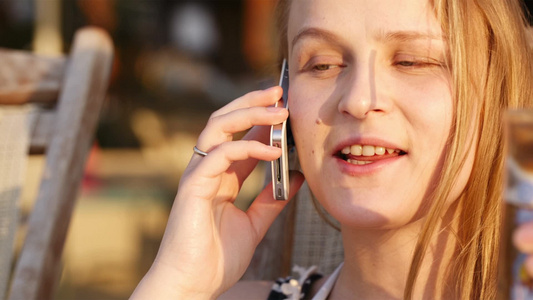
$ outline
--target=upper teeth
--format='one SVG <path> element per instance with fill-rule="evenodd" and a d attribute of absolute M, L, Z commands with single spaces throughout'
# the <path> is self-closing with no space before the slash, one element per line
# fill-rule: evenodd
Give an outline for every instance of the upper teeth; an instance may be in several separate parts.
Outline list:
<path fill-rule="evenodd" d="M 401 152 L 398 150 L 378 146 L 368 145 L 351 145 L 353 146 L 348 146 L 342 149 L 341 153 L 346 155 L 350 154 L 354 156 L 365 156 L 384 155 L 386 152 L 390 154 L 394 152 Z"/>

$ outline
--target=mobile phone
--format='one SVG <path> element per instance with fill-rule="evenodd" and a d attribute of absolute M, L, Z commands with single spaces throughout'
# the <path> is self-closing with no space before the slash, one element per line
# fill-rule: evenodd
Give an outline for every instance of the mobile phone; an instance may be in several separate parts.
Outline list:
<path fill-rule="evenodd" d="M 281 156 L 277 159 L 271 162 L 272 184 L 274 198 L 278 200 L 287 200 L 289 196 L 288 148 L 287 129 L 288 131 L 287 120 L 283 122 L 272 126 L 271 128 L 270 145 L 281 148 L 282 152 Z M 288 109 L 289 70 L 286 59 L 284 59 L 282 65 L 279 84 L 283 89 L 282 98 L 277 102 L 275 106 L 283 106 Z"/>

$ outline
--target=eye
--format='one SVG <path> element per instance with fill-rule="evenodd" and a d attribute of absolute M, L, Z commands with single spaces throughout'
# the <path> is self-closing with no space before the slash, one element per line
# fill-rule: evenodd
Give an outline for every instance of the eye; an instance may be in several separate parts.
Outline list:
<path fill-rule="evenodd" d="M 399 61 L 401 62 L 398 62 L 395 64 L 403 67 L 411 67 L 416 65 L 417 63 L 414 61 Z"/>
<path fill-rule="evenodd" d="M 335 77 L 339 75 L 346 66 L 341 55 L 335 54 L 336 55 L 330 54 L 321 54 L 319 55 L 311 55 L 305 59 L 303 65 L 299 69 L 300 73 L 303 73 L 314 78 L 321 79 L 326 79 Z"/>
<path fill-rule="evenodd" d="M 442 67 L 444 64 L 440 61 L 436 59 L 428 57 L 419 57 L 408 55 L 397 55 L 393 60 L 392 64 L 398 68 L 406 70 L 421 69 L 433 68 L 438 67 Z"/>
<path fill-rule="evenodd" d="M 421 67 L 430 65 L 434 64 L 427 58 L 423 58 L 407 57 L 400 57 L 402 58 L 398 58 L 394 61 L 394 65 L 401 67 Z"/>
<path fill-rule="evenodd" d="M 342 64 L 332 63 L 318 63 L 316 64 L 312 64 L 308 70 L 310 75 L 316 78 L 325 79 L 329 78 L 333 78 L 337 76 L 341 73 L 343 68 L 346 66 Z"/>
<path fill-rule="evenodd" d="M 313 66 L 313 70 L 320 71 L 326 71 L 336 67 L 338 67 L 339 66 L 328 64 L 318 64 Z"/>

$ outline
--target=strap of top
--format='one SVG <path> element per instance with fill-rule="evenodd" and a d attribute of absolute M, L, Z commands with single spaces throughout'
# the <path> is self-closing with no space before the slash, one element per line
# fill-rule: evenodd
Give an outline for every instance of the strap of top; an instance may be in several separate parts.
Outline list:
<path fill-rule="evenodd" d="M 330 293 L 339 275 L 341 268 L 342 270 L 343 263 L 341 263 L 330 276 L 315 295 L 312 300 L 326 300 Z"/>

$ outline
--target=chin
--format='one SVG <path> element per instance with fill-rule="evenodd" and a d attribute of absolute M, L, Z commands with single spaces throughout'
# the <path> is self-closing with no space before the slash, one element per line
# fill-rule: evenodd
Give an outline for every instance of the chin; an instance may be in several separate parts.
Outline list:
<path fill-rule="evenodd" d="M 423 216 L 419 216 L 416 211 L 411 208 L 415 207 L 419 207 L 419 204 L 409 204 L 399 205 L 396 203 L 406 203 L 405 201 L 395 200 L 395 203 L 389 203 L 382 201 L 364 201 L 359 197 L 355 199 L 349 197 L 335 196 L 327 198 L 315 194 L 319 202 L 330 215 L 340 223 L 342 227 L 348 227 L 356 229 L 374 229 L 385 230 L 398 229 L 419 220 Z M 345 199 L 340 201 L 338 199 Z"/>

